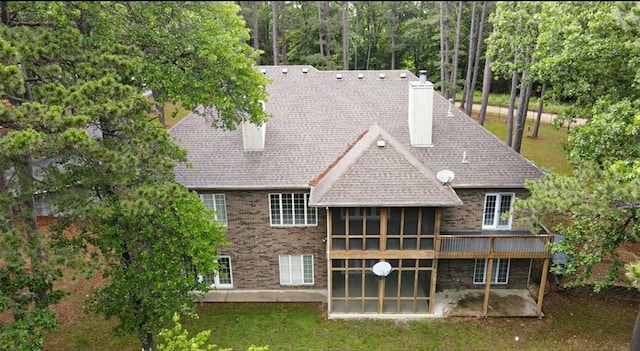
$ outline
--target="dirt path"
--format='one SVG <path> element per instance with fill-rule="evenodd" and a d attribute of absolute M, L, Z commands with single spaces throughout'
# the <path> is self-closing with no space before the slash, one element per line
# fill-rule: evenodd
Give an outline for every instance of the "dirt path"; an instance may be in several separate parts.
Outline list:
<path fill-rule="evenodd" d="M 488 106 L 486 111 L 496 114 L 500 117 L 506 117 L 508 112 L 508 108 L 499 106 Z M 552 123 L 557 116 L 556 114 L 542 113 L 541 118 L 541 122 Z M 534 121 L 537 116 L 537 112 L 533 111 L 528 111 L 527 118 Z M 578 119 L 571 125 L 583 125 L 588 120 L 584 119 Z M 473 104 L 472 111 L 476 113 L 480 111 L 480 104 Z M 513 114 L 517 113 L 517 109 L 515 109 Z M 568 125 L 565 123 L 565 127 Z"/>

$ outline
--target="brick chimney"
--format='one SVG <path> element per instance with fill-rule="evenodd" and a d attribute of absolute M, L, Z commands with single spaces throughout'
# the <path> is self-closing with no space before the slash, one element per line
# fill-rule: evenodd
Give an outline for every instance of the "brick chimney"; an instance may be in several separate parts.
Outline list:
<path fill-rule="evenodd" d="M 408 120 L 410 135 L 411 146 L 416 147 L 428 147 L 433 146 L 432 141 L 433 111 L 434 89 L 433 83 L 427 80 L 425 71 L 421 69 L 418 82 L 413 81 L 409 83 L 408 112 Z"/>

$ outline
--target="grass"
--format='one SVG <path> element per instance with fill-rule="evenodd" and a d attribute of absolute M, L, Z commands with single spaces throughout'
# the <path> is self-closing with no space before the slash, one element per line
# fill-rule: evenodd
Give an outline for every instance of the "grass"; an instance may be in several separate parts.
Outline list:
<path fill-rule="evenodd" d="M 541 123 L 539 130 L 538 137 L 534 139 L 531 136 L 533 128 L 533 122 L 529 120 L 527 123 L 521 148 L 521 154 L 528 159 L 532 161 L 541 168 L 560 174 L 571 174 L 573 170 L 567 159 L 562 145 L 567 142 L 567 129 L 558 129 L 546 123 Z M 484 127 L 503 141 L 506 141 L 506 118 L 488 114 L 485 120 Z"/>
<path fill-rule="evenodd" d="M 170 128 L 174 125 L 184 117 L 189 114 L 190 111 L 184 108 L 180 102 L 177 102 L 174 104 L 168 101 L 165 105 L 165 120 L 166 128 Z"/>
<path fill-rule="evenodd" d="M 229 347 L 235 350 L 245 350 L 252 344 L 259 346 L 268 345 L 271 351 L 282 350 L 628 350 L 633 325 L 639 306 L 638 301 L 611 299 L 585 294 L 579 295 L 568 292 L 552 292 L 545 297 L 545 318 L 466 318 L 432 319 L 416 321 L 370 320 L 326 320 L 323 304 L 220 303 L 203 304 L 198 307 L 199 320 L 183 320 L 183 326 L 193 334 L 203 330 L 212 330 L 210 342 L 222 347 Z M 137 351 L 141 348 L 135 337 L 115 337 L 109 329 L 114 325 L 94 316 L 88 316 L 62 327 L 59 332 L 48 334 L 45 340 L 45 350 L 51 351 L 74 350 L 106 350 Z"/>

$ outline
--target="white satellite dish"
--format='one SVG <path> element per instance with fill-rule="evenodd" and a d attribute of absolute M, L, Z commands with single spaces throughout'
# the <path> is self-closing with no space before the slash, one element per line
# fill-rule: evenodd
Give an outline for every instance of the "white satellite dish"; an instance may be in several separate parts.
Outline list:
<path fill-rule="evenodd" d="M 384 277 L 388 276 L 391 272 L 392 268 L 389 262 L 384 261 L 380 261 L 373 265 L 372 270 L 372 271 L 376 276 L 380 277 Z"/>
<path fill-rule="evenodd" d="M 444 169 L 446 170 L 442 170 L 437 173 L 436 177 L 441 183 L 445 184 L 449 183 L 454 179 L 455 175 L 452 171 L 448 170 Z"/>

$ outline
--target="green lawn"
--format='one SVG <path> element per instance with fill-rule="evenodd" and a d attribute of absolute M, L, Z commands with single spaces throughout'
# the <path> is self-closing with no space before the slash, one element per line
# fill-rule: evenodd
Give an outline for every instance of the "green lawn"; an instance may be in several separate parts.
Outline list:
<path fill-rule="evenodd" d="M 244 350 L 252 344 L 259 346 L 268 345 L 270 350 L 496 350 L 628 350 L 632 327 L 639 306 L 638 301 L 603 299 L 596 296 L 552 292 L 545 297 L 545 318 L 468 318 L 434 319 L 410 321 L 376 320 L 326 320 L 322 304 L 285 304 L 232 303 L 204 304 L 199 307 L 199 320 L 184 320 L 183 326 L 192 333 L 208 329 L 212 331 L 210 342 L 222 347 L 231 347 L 234 351 Z M 119 338 L 113 335 L 109 329 L 112 324 L 93 317 L 85 317 L 61 328 L 59 332 L 48 335 L 45 341 L 45 350 L 51 351 L 74 350 L 104 350 L 139 351 L 139 345 L 134 337 Z"/>
<path fill-rule="evenodd" d="M 566 155 L 562 147 L 567 141 L 567 128 L 557 129 L 546 123 L 541 123 L 537 139 L 531 138 L 533 127 L 533 121 L 528 120 L 526 125 L 521 150 L 522 155 L 535 163 L 539 167 L 556 173 L 565 174 L 571 174 L 573 169 L 567 160 Z M 484 127 L 502 140 L 506 141 L 506 118 L 501 118 L 494 116 L 488 116 L 485 122 Z"/>

